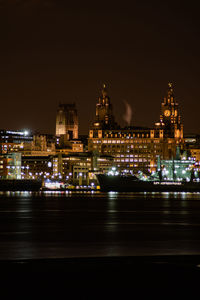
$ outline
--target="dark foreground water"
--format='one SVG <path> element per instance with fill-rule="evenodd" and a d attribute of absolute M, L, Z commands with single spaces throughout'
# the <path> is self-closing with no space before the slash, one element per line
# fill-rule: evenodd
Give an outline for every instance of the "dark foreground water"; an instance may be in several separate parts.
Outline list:
<path fill-rule="evenodd" d="M 194 299 L 199 293 L 200 271 L 200 194 L 182 193 L 99 193 L 68 193 L 62 192 L 54 193 L 9 192 L 0 194 L 0 290 L 2 299 L 40 298 L 67 299 L 159 299 L 183 298 Z"/>
<path fill-rule="evenodd" d="M 1 192 L 0 197 L 0 260 L 51 258 L 92 257 L 126 256 L 191 255 L 200 255 L 200 193 L 116 193 L 84 192 L 80 193 L 50 192 L 37 193 L 27 192 Z"/>

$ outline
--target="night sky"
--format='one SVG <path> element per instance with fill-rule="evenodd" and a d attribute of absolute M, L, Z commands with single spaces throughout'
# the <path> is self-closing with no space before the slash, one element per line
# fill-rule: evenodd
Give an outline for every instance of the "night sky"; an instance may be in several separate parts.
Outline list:
<path fill-rule="evenodd" d="M 200 16 L 200 5 L 192 1 L 123 1 L 119 3 L 115 1 L 71 1 L 45 0 L 0 0 L 0 97 L 1 101 L 0 120 L 0 129 L 15 129 L 28 128 L 45 133 L 55 133 L 55 124 L 56 110 L 59 102 L 65 103 L 76 102 L 79 114 L 80 134 L 87 134 L 90 122 L 94 119 L 95 107 L 103 83 L 107 84 L 116 119 L 120 124 L 124 124 L 122 117 L 125 108 L 124 99 L 131 105 L 133 112 L 132 125 L 152 126 L 159 119 L 161 102 L 167 91 L 167 82 L 174 82 L 176 95 L 181 108 L 185 133 L 200 133 Z"/>

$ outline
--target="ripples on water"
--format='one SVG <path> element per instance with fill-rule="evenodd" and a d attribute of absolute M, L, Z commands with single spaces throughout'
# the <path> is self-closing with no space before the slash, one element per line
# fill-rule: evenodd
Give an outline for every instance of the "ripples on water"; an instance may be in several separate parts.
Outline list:
<path fill-rule="evenodd" d="M 200 193 L 129 193 L 123 193 L 111 192 L 107 193 L 95 192 L 63 192 L 0 192 L 0 259 L 49 258 L 55 257 L 106 256 L 149 255 L 200 254 Z"/>

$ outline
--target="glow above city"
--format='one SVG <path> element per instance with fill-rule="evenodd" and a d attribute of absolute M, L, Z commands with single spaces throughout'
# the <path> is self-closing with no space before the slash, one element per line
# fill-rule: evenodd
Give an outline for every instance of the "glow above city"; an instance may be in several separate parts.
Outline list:
<path fill-rule="evenodd" d="M 107 84 L 117 122 L 122 125 L 126 123 L 123 116 L 128 104 L 132 111 L 131 125 L 151 126 L 160 114 L 160 102 L 166 92 L 166 83 L 171 81 L 175 84 L 177 99 L 181 106 L 185 132 L 198 132 L 200 126 L 198 114 L 199 108 L 199 47 L 199 4 L 188 5 L 188 3 L 176 1 L 141 1 L 125 1 L 119 4 L 113 1 L 97 3 L 88 1 L 78 4 L 55 0 L 41 1 L 33 1 L 1 0 L 0 4 L 1 62 L 1 81 L 0 96 L 2 100 L 1 119 L 1 128 L 28 128 L 54 134 L 56 109 L 59 103 L 76 103 L 79 115 L 80 125 L 80 133 L 87 134 L 89 126 L 92 121 L 96 103 L 102 84 Z"/>

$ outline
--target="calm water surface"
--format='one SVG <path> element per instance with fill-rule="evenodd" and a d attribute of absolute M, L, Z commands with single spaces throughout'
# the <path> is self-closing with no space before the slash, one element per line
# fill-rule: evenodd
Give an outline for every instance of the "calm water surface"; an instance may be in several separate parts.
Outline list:
<path fill-rule="evenodd" d="M 33 193 L 29 192 L 0 192 L 0 259 L 60 258 L 75 257 L 118 256 L 155 255 L 200 254 L 200 193 L 118 193 L 84 192 L 80 193 L 54 192 Z"/>

